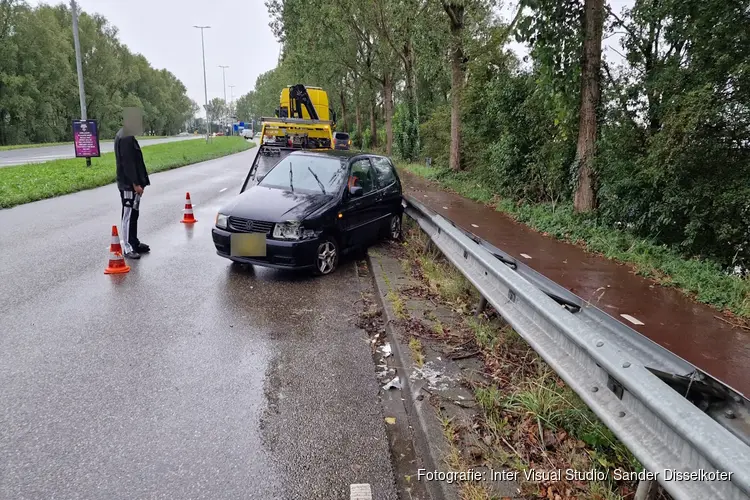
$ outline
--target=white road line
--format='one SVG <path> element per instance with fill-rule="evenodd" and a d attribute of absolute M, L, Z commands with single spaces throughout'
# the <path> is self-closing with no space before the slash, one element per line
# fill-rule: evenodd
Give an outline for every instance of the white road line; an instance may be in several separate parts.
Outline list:
<path fill-rule="evenodd" d="M 372 492 L 371 487 L 369 483 L 362 483 L 360 484 L 350 484 L 350 500 L 372 500 Z"/>
<path fill-rule="evenodd" d="M 529 255 L 524 253 L 519 254 L 526 259 L 531 259 L 533 258 Z"/>
<path fill-rule="evenodd" d="M 444 206 L 442 208 L 446 210 L 448 210 L 448 207 Z"/>
<path fill-rule="evenodd" d="M 645 324 L 633 316 L 626 314 L 620 314 L 620 316 L 626 319 L 632 323 L 636 325 L 643 325 Z"/>
<path fill-rule="evenodd" d="M 480 227 L 477 225 L 472 223 L 472 225 L 471 223 L 472 227 L 476 228 Z"/>
<path fill-rule="evenodd" d="M 221 193 L 227 190 L 229 188 L 224 187 L 226 188 L 221 189 L 219 192 Z"/>

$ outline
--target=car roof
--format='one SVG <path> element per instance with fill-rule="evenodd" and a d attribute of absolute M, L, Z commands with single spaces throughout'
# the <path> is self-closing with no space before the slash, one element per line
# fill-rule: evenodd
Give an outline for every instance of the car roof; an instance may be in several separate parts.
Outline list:
<path fill-rule="evenodd" d="M 359 156 L 380 156 L 362 151 L 346 150 L 295 150 L 288 156 L 297 155 L 303 155 L 334 158 L 341 159 L 347 159 Z"/>

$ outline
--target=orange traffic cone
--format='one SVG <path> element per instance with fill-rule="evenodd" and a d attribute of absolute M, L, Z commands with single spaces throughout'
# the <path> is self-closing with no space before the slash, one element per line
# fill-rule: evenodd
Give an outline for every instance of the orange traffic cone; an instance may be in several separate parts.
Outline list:
<path fill-rule="evenodd" d="M 182 219 L 181 223 L 191 224 L 197 222 L 197 221 L 194 217 L 190 196 L 189 192 L 186 193 L 186 197 L 183 221 Z"/>
<path fill-rule="evenodd" d="M 104 272 L 106 274 L 122 274 L 130 271 L 130 267 L 125 262 L 123 257 L 122 250 L 116 225 L 112 225 L 112 239 L 110 247 L 110 256 L 108 265 Z"/>

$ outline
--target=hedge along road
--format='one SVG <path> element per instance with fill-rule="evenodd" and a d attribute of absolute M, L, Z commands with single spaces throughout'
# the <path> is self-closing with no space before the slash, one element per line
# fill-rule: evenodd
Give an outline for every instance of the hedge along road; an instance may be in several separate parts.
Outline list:
<path fill-rule="evenodd" d="M 116 175 L 114 153 L 105 153 L 99 158 L 92 158 L 92 167 L 86 167 L 84 160 L 80 158 L 50 161 L 41 164 L 23 165 L 0 169 L 0 208 L 8 208 L 17 205 L 101 186 L 114 182 Z M 143 147 L 144 160 L 150 174 L 243 151 L 255 145 L 239 137 L 216 137 L 208 143 L 204 141 L 176 142 Z"/>
<path fill-rule="evenodd" d="M 0 150 L 0 167 L 4 167 L 34 163 L 41 163 L 59 159 L 75 158 L 74 148 L 72 142 L 68 144 L 61 144 L 46 146 L 36 146 L 23 148 Z M 170 137 L 155 139 L 138 139 L 142 147 L 159 144 L 166 143 L 197 139 L 205 136 L 198 136 L 193 135 L 181 137 Z M 111 153 L 114 149 L 114 142 L 110 140 L 105 141 L 101 140 L 100 145 L 101 153 Z"/>

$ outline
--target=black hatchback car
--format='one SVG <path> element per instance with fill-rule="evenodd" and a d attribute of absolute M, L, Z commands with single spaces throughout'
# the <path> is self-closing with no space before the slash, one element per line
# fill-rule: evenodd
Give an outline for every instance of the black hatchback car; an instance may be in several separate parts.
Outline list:
<path fill-rule="evenodd" d="M 213 240 L 219 255 L 236 262 L 278 268 L 297 269 L 308 268 L 321 276 L 335 271 L 341 254 L 352 248 L 365 247 L 383 237 L 400 239 L 403 208 L 401 183 L 393 164 L 387 157 L 348 151 L 315 151 L 303 150 L 291 152 L 251 185 L 236 197 L 219 211 L 213 231 Z"/>

